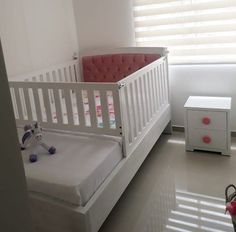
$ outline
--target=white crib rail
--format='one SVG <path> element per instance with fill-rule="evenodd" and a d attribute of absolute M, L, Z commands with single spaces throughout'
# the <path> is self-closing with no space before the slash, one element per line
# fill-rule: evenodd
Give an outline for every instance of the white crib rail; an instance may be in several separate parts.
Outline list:
<path fill-rule="evenodd" d="M 16 121 L 18 125 L 23 125 L 35 121 L 39 121 L 43 127 L 53 129 L 73 131 L 116 136 L 121 136 L 121 122 L 119 96 L 119 86 L 115 83 L 101 85 L 93 83 L 68 83 L 30 82 L 16 82 L 9 82 Z"/>
<path fill-rule="evenodd" d="M 168 66 L 167 57 L 163 57 L 143 68 L 126 78 L 120 81 L 119 83 L 121 87 L 120 91 L 121 105 L 123 128 L 123 139 L 125 142 L 124 148 L 127 155 L 135 148 L 139 142 L 145 135 L 145 131 L 152 126 L 155 121 L 158 120 L 158 115 L 160 115 L 169 104 L 169 94 L 168 71 Z"/>
<path fill-rule="evenodd" d="M 168 68 L 167 55 L 155 61 L 117 83 L 93 83 L 73 82 L 78 80 L 78 62 L 77 60 L 61 65 L 49 68 L 32 75 L 23 76 L 9 82 L 14 110 L 16 119 L 18 125 L 23 125 L 37 120 L 41 123 L 43 127 L 47 128 L 105 135 L 119 136 L 123 136 L 123 143 L 124 155 L 130 154 L 142 139 L 146 133 L 154 124 L 169 105 L 169 95 Z"/>
<path fill-rule="evenodd" d="M 61 64 L 49 67 L 45 69 L 38 71 L 37 71 L 24 75 L 12 77 L 9 79 L 12 81 L 20 81 L 41 82 L 78 82 L 80 81 L 79 68 L 79 61 L 77 60 L 72 60 Z"/>

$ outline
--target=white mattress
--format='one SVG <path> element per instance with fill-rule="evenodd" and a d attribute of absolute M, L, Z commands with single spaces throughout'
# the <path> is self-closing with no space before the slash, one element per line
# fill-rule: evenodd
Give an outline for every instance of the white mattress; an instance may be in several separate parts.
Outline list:
<path fill-rule="evenodd" d="M 76 205 L 85 205 L 112 170 L 113 170 L 123 157 L 121 147 L 119 142 L 108 138 L 99 138 L 62 134 L 48 132 L 43 135 L 47 143 L 56 147 L 57 151 L 56 155 L 49 155 L 41 148 L 37 163 L 30 163 L 28 160 L 30 151 L 28 149 L 22 153 L 27 181 L 28 190 L 32 192 L 41 194 Z"/>

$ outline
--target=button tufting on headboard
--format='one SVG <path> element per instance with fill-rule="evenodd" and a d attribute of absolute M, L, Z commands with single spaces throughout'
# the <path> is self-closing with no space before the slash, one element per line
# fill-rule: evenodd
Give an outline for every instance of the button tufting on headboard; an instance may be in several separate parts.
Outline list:
<path fill-rule="evenodd" d="M 83 73 L 83 77 L 85 82 L 116 82 L 131 74 L 141 68 L 160 58 L 161 56 L 157 54 L 113 54 L 111 55 L 107 55 L 87 56 L 82 58 Z"/>

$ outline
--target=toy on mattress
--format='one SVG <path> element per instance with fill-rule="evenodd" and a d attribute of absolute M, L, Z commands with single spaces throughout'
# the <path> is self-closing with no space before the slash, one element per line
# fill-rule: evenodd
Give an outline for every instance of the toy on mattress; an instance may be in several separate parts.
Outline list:
<path fill-rule="evenodd" d="M 37 161 L 38 158 L 37 153 L 37 148 L 40 146 L 45 149 L 48 153 L 52 155 L 56 153 L 56 148 L 52 146 L 48 146 L 47 144 L 43 142 L 42 128 L 40 126 L 38 122 L 37 122 L 30 125 L 25 125 L 24 129 L 24 133 L 22 137 L 22 143 L 20 144 L 21 148 L 21 150 L 25 150 L 25 149 L 29 148 L 33 151 L 32 152 L 29 157 L 29 161 L 32 163 Z"/>

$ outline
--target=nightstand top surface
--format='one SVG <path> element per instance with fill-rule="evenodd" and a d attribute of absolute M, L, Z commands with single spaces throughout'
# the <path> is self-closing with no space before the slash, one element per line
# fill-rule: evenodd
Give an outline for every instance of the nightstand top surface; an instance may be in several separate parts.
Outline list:
<path fill-rule="evenodd" d="M 184 106 L 186 108 L 206 109 L 210 109 L 225 110 L 230 110 L 231 108 L 231 97 L 215 97 L 197 96 L 190 96 Z"/>

